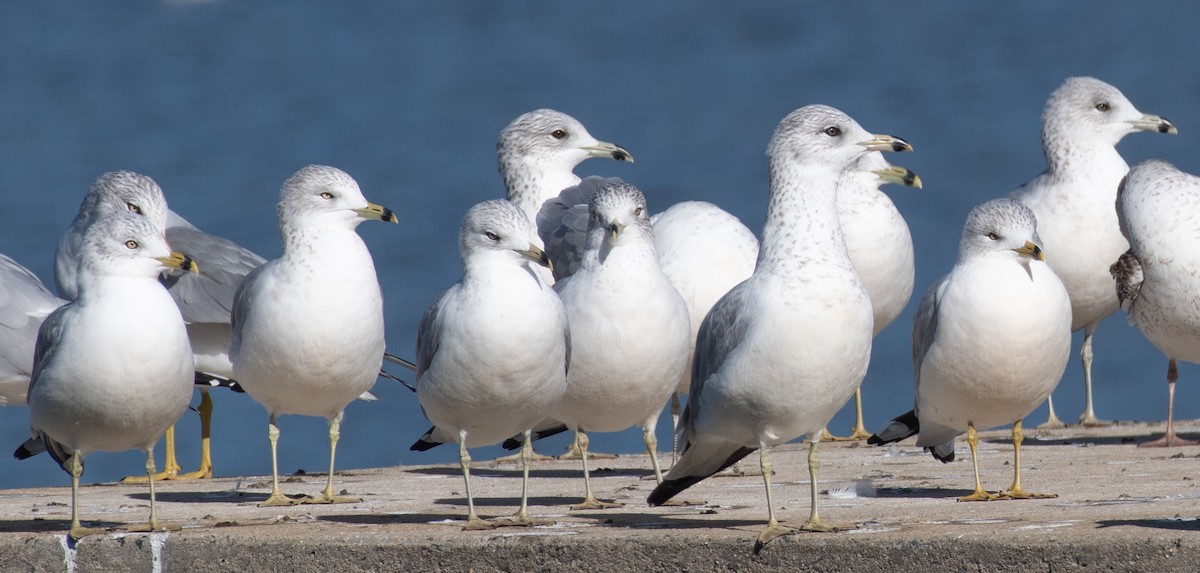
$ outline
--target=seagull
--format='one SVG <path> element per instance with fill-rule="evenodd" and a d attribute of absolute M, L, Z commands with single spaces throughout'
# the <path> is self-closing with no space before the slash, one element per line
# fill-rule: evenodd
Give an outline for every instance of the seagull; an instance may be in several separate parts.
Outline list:
<path fill-rule="evenodd" d="M 1142 447 L 1169 447 L 1194 445 L 1198 442 L 1179 438 L 1173 429 L 1173 408 L 1178 360 L 1200 363 L 1200 286 L 1196 285 L 1195 274 L 1200 268 L 1200 227 L 1195 218 L 1200 201 L 1200 178 L 1181 171 L 1165 161 L 1151 160 L 1140 163 L 1132 168 L 1118 190 L 1116 208 L 1122 233 L 1130 242 L 1130 248 L 1110 269 L 1116 282 L 1116 293 L 1130 320 L 1168 359 L 1168 410 L 1166 431 L 1160 439 L 1138 445 Z"/>
<path fill-rule="evenodd" d="M 685 489 L 757 450 L 767 495 L 768 525 L 756 541 L 756 551 L 778 536 L 795 531 L 776 520 L 771 489 L 772 468 L 768 448 L 808 435 L 811 514 L 801 529 L 826 532 L 835 528 L 820 519 L 817 508 L 817 448 L 824 425 L 844 405 L 862 380 L 869 361 L 872 333 L 872 309 L 869 297 L 847 254 L 837 214 L 836 199 L 839 175 L 868 151 L 910 151 L 911 146 L 899 138 L 869 134 L 846 114 L 826 105 L 809 105 L 792 112 L 780 122 L 769 144 L 770 196 L 757 264 L 752 276 L 722 297 L 707 315 L 698 335 L 689 401 L 682 418 L 682 456 L 647 500 L 652 505 L 661 505 Z"/>
<path fill-rule="evenodd" d="M 497 156 L 499 171 L 506 187 L 506 198 L 524 212 L 536 229 L 539 225 L 538 216 L 545 202 L 558 198 L 564 190 L 580 185 L 581 180 L 573 171 L 576 166 L 589 158 L 605 158 L 632 163 L 634 158 L 626 148 L 594 138 L 578 120 L 567 114 L 556 110 L 542 108 L 520 115 L 501 131 L 497 145 Z M 560 421 L 550 419 L 543 422 L 534 431 L 535 439 L 555 434 L 567 428 Z M 556 279 L 555 273 L 563 270 L 540 267 L 535 270 L 551 285 Z M 559 459 L 571 459 L 581 456 L 574 442 Z M 587 198 L 583 198 L 583 225 L 586 230 L 587 212 Z M 504 444 L 508 448 L 520 447 L 521 441 L 514 438 Z M 611 455 L 592 452 L 593 457 L 616 457 Z M 539 231 L 538 246 L 543 247 Z M 544 459 L 549 457 L 534 454 L 536 458 Z"/>
<path fill-rule="evenodd" d="M 358 499 L 335 496 L 332 486 L 335 454 L 344 407 L 372 386 L 381 368 L 384 352 L 384 325 L 381 292 L 370 253 L 354 229 L 364 220 L 398 221 L 390 209 L 367 202 L 356 183 L 347 173 L 332 167 L 313 165 L 300 169 L 285 182 L 281 190 L 278 212 L 284 254 L 249 273 L 236 293 L 232 315 L 233 331 L 230 355 L 235 377 L 250 396 L 264 406 L 269 416 L 268 435 L 272 451 L 273 486 L 271 495 L 261 505 L 354 502 Z M 283 495 L 279 488 L 276 446 L 280 432 L 274 421 L 279 414 L 322 416 L 329 420 L 330 466 L 326 487 L 320 497 L 299 500 Z"/>
<path fill-rule="evenodd" d="M 1048 165 L 1047 171 L 1010 193 L 1010 197 L 1032 209 L 1038 220 L 1038 231 L 1045 241 L 1050 255 L 1046 261 L 1060 278 L 1070 294 L 1073 314 L 1072 331 L 1083 329 L 1084 335 L 1081 352 L 1085 389 L 1085 409 L 1078 422 L 1086 427 L 1110 423 L 1097 418 L 1094 411 L 1091 372 L 1093 335 L 1100 321 L 1116 311 L 1118 305 L 1107 268 L 1130 247 L 1118 228 L 1114 206 L 1117 186 L 1129 167 L 1114 147 L 1125 135 L 1138 131 L 1176 134 L 1176 127 L 1163 117 L 1141 113 L 1116 87 L 1091 77 L 1072 77 L 1051 94 L 1042 116 L 1042 141 Z M 1041 427 L 1062 427 L 1050 399 L 1048 421 Z"/>
<path fill-rule="evenodd" d="M 234 293 L 246 274 L 266 261 L 254 253 L 229 240 L 202 232 L 168 208 L 164 193 L 151 177 L 128 171 L 113 171 L 101 175 L 89 188 L 71 225 L 60 241 L 55 258 L 55 283 L 60 295 L 72 300 L 79 294 L 76 274 L 84 233 L 96 221 L 116 213 L 130 213 L 141 216 L 162 232 L 172 246 L 197 261 L 204 273 L 168 273 L 161 278 L 184 317 L 195 358 L 195 381 L 200 390 L 201 448 L 200 467 L 194 472 L 181 474 L 176 460 L 173 427 L 167 431 L 164 470 L 153 479 L 203 479 L 212 477 L 211 444 L 211 425 L 213 405 L 208 389 L 212 385 L 228 386 L 241 391 L 231 380 L 233 374 L 228 355 L 231 334 L 230 317 Z M 137 482 L 144 478 L 133 477 L 127 481 Z"/>
<path fill-rule="evenodd" d="M 975 490 L 958 501 L 988 501 L 998 499 L 1057 497 L 1053 494 L 1033 494 L 1022 489 L 1020 477 L 1020 447 L 1023 440 L 1022 419 L 1045 400 L 1060 380 L 1070 355 L 1071 335 L 1071 302 L 1062 282 L 1045 262 L 1033 212 L 1013 199 L 992 200 L 974 208 L 969 214 L 960 240 L 958 261 L 950 272 L 925 293 L 914 317 L 913 346 L 916 401 L 915 409 L 898 417 L 867 441 L 873 445 L 890 443 L 918 434 L 917 443 L 942 463 L 954 460 L 954 439 L 965 429 L 975 471 Z M 988 493 L 981 485 L 977 456 L 977 428 L 984 428 L 1013 423 L 1014 480 L 1009 489 L 997 494 Z"/>
<path fill-rule="evenodd" d="M 651 223 L 644 195 L 634 186 L 620 181 L 601 185 L 591 198 L 587 248 L 578 272 L 554 284 L 567 315 L 572 345 L 565 394 L 551 414 L 575 432 L 583 463 L 586 493 L 584 501 L 572 509 L 599 509 L 618 505 L 596 499 L 591 488 L 588 461 L 588 432 L 617 432 L 634 425 L 640 425 L 656 478 L 661 481 L 655 432 L 658 417 L 674 389 L 688 357 L 690 324 L 685 303 L 660 270 L 654 249 Z"/>
<path fill-rule="evenodd" d="M 10 257 L 0 254 L 0 405 L 25 405 L 27 401 L 27 392 L 33 369 L 34 350 L 39 328 L 49 314 L 68 302 L 53 295 L 33 273 Z"/>
<path fill-rule="evenodd" d="M 13 454 L 21 460 L 46 450 L 72 478 L 72 516 L 70 536 L 75 539 L 103 531 L 81 527 L 78 515 L 78 487 L 85 456 L 96 451 L 144 450 L 147 454 L 146 471 L 148 477 L 156 473 L 152 446 L 187 409 L 192 393 L 194 363 L 184 323 L 179 310 L 157 279 L 160 272 L 172 269 L 195 271 L 195 266 L 187 256 L 171 251 L 161 231 L 141 217 L 119 213 L 99 219 L 83 234 L 77 280 L 79 297 L 48 315 L 38 333 L 29 396 L 31 437 Z M 160 531 L 155 508 L 154 480 L 150 480 L 150 508 L 148 531 Z"/>
<path fill-rule="evenodd" d="M 417 336 L 417 394 L 424 413 L 435 425 L 410 448 L 420 452 L 444 443 L 457 443 L 467 492 L 469 513 L 465 529 L 488 529 L 502 525 L 532 525 L 546 521 L 530 519 L 527 509 L 529 465 L 532 454 L 531 428 L 548 415 L 565 392 L 570 339 L 566 315 L 559 297 L 532 265 L 548 266 L 551 262 L 538 246 L 532 224 L 520 209 L 507 200 L 491 200 L 476 205 L 467 212 L 459 232 L 459 247 L 464 269 L 463 279 L 439 297 L 423 315 Z M 470 475 L 470 458 L 467 448 L 495 444 L 517 433 L 524 433 L 522 498 L 519 512 L 510 520 L 482 520 L 475 513 Z"/>
<path fill-rule="evenodd" d="M 673 435 L 677 435 L 681 408 L 680 395 L 686 396 L 690 388 L 696 338 L 702 322 L 715 303 L 731 289 L 752 275 L 758 255 L 758 238 L 738 218 L 712 203 L 701 201 L 685 201 L 675 204 L 652 217 L 655 250 L 663 273 L 681 295 L 687 307 L 691 323 L 688 359 L 670 401 Z"/>
<path fill-rule="evenodd" d="M 874 335 L 878 335 L 898 317 L 910 299 L 914 283 L 914 250 L 909 228 L 890 198 L 879 189 L 882 184 L 893 183 L 921 189 L 921 179 L 909 169 L 888 164 L 880 152 L 871 152 L 864 156 L 851 168 L 843 172 L 838 188 L 838 213 L 849 256 L 871 299 L 873 310 Z M 867 439 L 870 435 L 864 424 L 860 389 L 855 391 L 856 423 L 851 435 L 832 439 L 850 441 Z"/>

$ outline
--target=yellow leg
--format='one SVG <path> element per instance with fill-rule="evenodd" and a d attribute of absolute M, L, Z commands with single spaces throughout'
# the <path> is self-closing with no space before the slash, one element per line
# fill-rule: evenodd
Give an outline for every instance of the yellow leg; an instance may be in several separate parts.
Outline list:
<path fill-rule="evenodd" d="M 558 460 L 567 460 L 582 459 L 583 455 L 580 443 L 580 435 L 577 433 L 572 443 L 565 452 L 557 457 Z M 587 456 L 593 459 L 614 459 L 619 457 L 615 454 L 588 451 Z"/>
<path fill-rule="evenodd" d="M 166 432 L 164 437 L 165 449 L 164 471 L 145 476 L 127 476 L 121 480 L 122 483 L 131 484 L 145 483 L 149 480 L 168 480 L 177 479 L 179 470 L 181 469 L 176 459 L 175 450 L 175 428 L 173 424 Z"/>
<path fill-rule="evenodd" d="M 459 460 L 465 483 L 468 502 L 468 512 L 467 522 L 463 529 L 466 530 L 481 530 L 494 528 L 494 525 L 487 521 L 479 518 L 476 513 L 473 501 L 473 493 L 471 485 L 470 470 L 470 465 L 471 459 L 465 445 L 466 437 L 465 431 L 460 431 L 459 436 Z"/>
<path fill-rule="evenodd" d="M 798 531 L 794 528 L 781 525 L 775 517 L 771 481 L 773 469 L 765 443 L 760 442 L 760 467 L 765 486 L 768 511 L 768 526 L 758 535 L 753 552 L 758 553 L 768 542 L 783 535 L 794 533 Z"/>
<path fill-rule="evenodd" d="M 207 388 L 200 388 L 201 400 L 197 410 L 200 416 L 201 430 L 201 458 L 199 467 L 196 471 L 178 475 L 171 479 L 185 480 L 200 479 L 212 479 L 211 444 L 211 430 L 213 403 Z"/>
<path fill-rule="evenodd" d="M 578 446 L 583 467 L 585 486 L 585 498 L 582 503 L 576 505 L 571 507 L 572 510 L 595 509 L 604 509 L 609 508 L 622 507 L 623 504 L 608 501 L 598 500 L 594 495 L 590 483 L 590 473 L 588 463 L 589 456 L 588 451 L 589 440 L 586 434 L 583 430 L 577 430 L 574 442 Z"/>
<path fill-rule="evenodd" d="M 533 456 L 531 430 L 526 430 L 524 443 L 519 453 L 522 461 L 523 473 L 521 505 L 514 517 L 490 520 L 495 527 L 507 526 L 521 526 L 552 525 L 556 522 L 550 520 L 530 517 L 527 510 L 529 469 Z"/>
<path fill-rule="evenodd" d="M 281 506 L 294 505 L 300 503 L 300 501 L 289 497 L 283 494 L 279 487 L 277 455 L 277 444 L 280 433 L 275 423 L 275 418 L 274 414 L 269 414 L 269 424 L 268 435 L 271 447 L 272 461 L 272 492 L 268 498 L 258 505 L 263 506 Z"/>
<path fill-rule="evenodd" d="M 825 523 L 820 519 L 818 511 L 818 499 L 817 476 L 820 465 L 819 458 L 817 453 L 819 440 L 811 440 L 808 457 L 808 465 L 810 477 L 810 487 L 811 509 L 809 519 L 800 528 L 805 531 L 822 532 L 836 531 L 838 527 Z"/>
<path fill-rule="evenodd" d="M 362 498 L 350 497 L 346 497 L 335 495 L 333 489 L 333 483 L 336 446 L 340 436 L 340 423 L 343 415 L 340 413 L 331 421 L 329 430 L 330 452 L 330 460 L 328 477 L 326 486 L 321 495 L 315 498 L 302 500 L 302 503 L 322 504 L 341 503 L 357 503 L 362 501 Z"/>
<path fill-rule="evenodd" d="M 1014 423 L 1012 431 L 1012 439 L 1014 447 L 1014 480 L 1009 489 L 1000 493 L 1000 497 L 1006 499 L 1037 499 L 1056 498 L 1058 494 L 1042 494 L 1026 492 L 1021 486 L 1020 479 L 1020 470 L 1021 466 L 1020 451 L 1020 447 L 1023 441 L 1022 422 L 1019 420 Z"/>
<path fill-rule="evenodd" d="M 657 483 L 661 484 L 663 480 L 661 469 L 657 456 L 657 440 L 652 428 L 643 428 L 643 436 L 647 451 L 652 463 L 655 477 Z"/>
<path fill-rule="evenodd" d="M 1112 425 L 1111 421 L 1099 419 L 1094 413 L 1091 369 L 1093 360 L 1092 341 L 1095 325 L 1085 328 L 1084 337 L 1081 352 L 1081 358 L 1084 372 L 1085 394 L 1085 410 L 1079 418 L 1080 425 L 1087 427 L 1095 427 Z"/>
<path fill-rule="evenodd" d="M 968 423 L 967 436 L 967 441 L 970 448 L 974 471 L 975 483 L 975 491 L 971 494 L 960 498 L 957 500 L 961 502 L 978 501 L 991 501 L 997 499 L 998 496 L 987 492 L 982 488 L 980 477 L 977 454 L 978 436 L 976 431 L 972 423 Z"/>
<path fill-rule="evenodd" d="M 844 437 L 833 436 L 826 431 L 822 435 L 822 440 L 827 441 L 860 441 L 865 440 L 872 435 L 865 427 L 863 415 L 861 389 L 856 389 L 855 396 L 855 403 L 856 419 L 855 426 L 849 435 Z"/>
<path fill-rule="evenodd" d="M 76 449 L 68 461 L 68 467 L 71 478 L 71 524 L 69 532 L 69 536 L 73 539 L 78 540 L 85 536 L 104 533 L 106 529 L 100 528 L 88 528 L 82 527 L 78 515 L 78 491 L 80 478 L 83 470 L 82 465 L 82 454 Z"/>
<path fill-rule="evenodd" d="M 148 523 L 144 525 L 136 525 L 128 528 L 129 531 L 138 532 L 153 532 L 166 530 L 159 526 L 157 519 L 156 506 L 155 479 L 153 479 L 156 470 L 153 451 L 153 447 L 147 448 L 147 457 L 145 469 L 148 478 L 150 506 L 150 514 Z"/>
<path fill-rule="evenodd" d="M 1064 428 L 1065 425 L 1056 414 L 1053 403 L 1053 399 L 1050 395 L 1047 399 L 1048 413 L 1047 421 L 1038 426 L 1037 429 L 1055 429 Z"/>

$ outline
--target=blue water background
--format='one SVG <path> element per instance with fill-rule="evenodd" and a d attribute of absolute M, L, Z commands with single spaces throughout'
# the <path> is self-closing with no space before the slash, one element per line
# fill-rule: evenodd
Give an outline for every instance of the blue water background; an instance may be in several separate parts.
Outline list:
<path fill-rule="evenodd" d="M 827 103 L 848 112 L 870 131 L 906 137 L 917 151 L 888 158 L 921 174 L 925 189 L 886 188 L 911 226 L 917 251 L 916 297 L 952 265 L 962 222 L 971 206 L 1006 193 L 1045 169 L 1039 141 L 1040 114 L 1048 94 L 1070 75 L 1094 75 L 1119 87 L 1142 110 L 1175 120 L 1181 135 L 1134 134 L 1119 146 L 1129 163 L 1156 157 L 1200 173 L 1200 57 L 1194 33 L 1200 17 L 1197 3 L 695 2 L 231 2 L 21 2 L 0 8 L 0 248 L 52 284 L 53 249 L 92 179 L 106 170 L 131 168 L 159 181 L 173 209 L 207 231 L 228 237 L 271 259 L 280 251 L 274 207 L 282 180 L 309 162 L 335 165 L 354 175 L 368 198 L 397 210 L 402 225 L 364 224 L 359 230 L 371 249 L 384 288 L 389 349 L 411 357 L 418 320 L 425 306 L 461 275 L 455 240 L 460 217 L 475 202 L 504 195 L 494 158 L 497 132 L 519 114 L 540 107 L 556 108 L 579 118 L 596 137 L 624 145 L 637 157 L 635 165 L 591 159 L 576 172 L 624 177 L 644 190 L 654 212 L 680 200 L 701 199 L 719 204 L 759 231 L 767 198 L 765 146 L 778 120 L 802 104 Z M 1119 314 L 1104 322 L 1096 338 L 1096 405 L 1101 417 L 1149 421 L 1166 417 L 1165 359 Z M 452 447 L 414 454 L 407 447 L 427 427 L 414 395 L 393 382 L 378 382 L 379 402 L 350 404 L 338 452 L 338 468 L 453 462 Z M 217 391 L 214 449 L 217 475 L 259 475 L 270 472 L 265 411 L 246 396 Z M 872 429 L 912 406 L 910 326 L 915 302 L 877 341 L 864 387 L 867 424 Z M 0 488 L 67 484 L 66 478 L 47 456 L 18 463 L 6 454 L 29 435 L 25 407 L 0 409 Z M 321 471 L 327 464 L 326 422 L 320 418 L 282 417 L 281 470 Z M 141 453 L 91 455 L 84 481 L 105 481 L 142 470 Z M 1060 415 L 1072 420 L 1082 410 L 1082 373 L 1074 359 L 1055 395 Z M 1197 368 L 1182 364 L 1177 417 L 1196 418 L 1200 407 Z M 594 449 L 635 453 L 643 448 L 639 431 L 594 435 Z M 180 457 L 187 470 L 196 464 L 198 417 L 189 412 L 180 423 Z M 831 424 L 840 434 L 854 419 L 847 408 Z M 660 442 L 669 443 L 669 420 L 659 425 Z M 556 453 L 566 442 L 561 437 L 541 448 Z M 499 451 L 486 447 L 474 453 L 481 460 Z M 1043 421 L 1044 407 L 1029 422 Z"/>

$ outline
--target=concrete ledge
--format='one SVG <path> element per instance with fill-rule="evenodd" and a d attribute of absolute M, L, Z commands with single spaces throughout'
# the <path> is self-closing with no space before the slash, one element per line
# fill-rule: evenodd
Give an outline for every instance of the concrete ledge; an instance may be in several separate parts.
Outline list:
<path fill-rule="evenodd" d="M 626 503 L 625 508 L 571 513 L 583 487 L 577 461 L 537 463 L 531 481 L 531 513 L 556 520 L 553 526 L 461 532 L 465 504 L 461 476 L 454 466 L 399 467 L 349 471 L 336 482 L 365 501 L 356 504 L 258 508 L 267 491 L 263 478 L 222 478 L 200 482 L 168 482 L 159 487 L 160 516 L 179 531 L 153 534 L 123 533 L 122 527 L 144 521 L 148 508 L 146 486 L 100 485 L 82 488 L 83 520 L 112 528 L 112 533 L 90 537 L 69 548 L 63 535 L 69 516 L 69 491 L 66 487 L 7 491 L 0 495 L 0 562 L 5 570 L 90 571 L 590 571 L 751 571 L 784 569 L 802 571 L 1195 571 L 1200 560 L 1199 448 L 1139 449 L 1132 444 L 1158 432 L 1158 427 L 1129 424 L 1103 429 L 1030 432 L 1023 451 L 1023 483 L 1028 490 L 1057 492 L 1058 499 L 959 503 L 953 498 L 968 492 L 973 478 L 965 445 L 956 463 L 942 465 L 909 444 L 879 448 L 839 444 L 822 445 L 820 483 L 822 517 L 848 529 L 834 534 L 804 534 L 780 538 L 754 556 L 752 543 L 766 516 L 761 476 L 713 477 L 683 494 L 701 505 L 649 508 L 643 502 L 652 485 L 646 456 L 599 461 L 594 486 L 599 494 Z M 774 453 L 779 517 L 798 524 L 808 515 L 808 485 L 804 446 L 789 444 Z M 521 475 L 517 467 L 478 463 L 473 470 L 477 507 L 485 518 L 515 512 Z M 1012 449 L 1005 432 L 987 432 L 979 459 L 985 487 L 994 491 L 1010 485 Z M 284 486 L 289 493 L 316 493 L 324 476 L 302 476 Z M 1180 429 L 1194 435 L 1200 427 L 1190 422 Z"/>

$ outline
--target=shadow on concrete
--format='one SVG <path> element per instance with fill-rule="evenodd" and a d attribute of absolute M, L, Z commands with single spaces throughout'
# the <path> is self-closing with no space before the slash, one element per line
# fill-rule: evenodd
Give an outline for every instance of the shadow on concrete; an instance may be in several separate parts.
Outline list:
<path fill-rule="evenodd" d="M 1138 443 L 1155 439 L 1162 434 L 1147 435 L 1143 433 L 1134 435 L 1097 437 L 1089 437 L 1085 436 L 1077 437 L 1032 437 L 1027 434 L 1022 444 L 1024 446 L 1039 446 L 1102 445 L 1134 445 Z M 1000 445 L 1007 445 L 1011 447 L 1011 436 L 983 439 L 979 441 Z M 1200 437 L 1200 435 L 1192 434 L 1190 438 Z M 1183 437 L 1189 437 L 1184 434 L 1179 435 Z"/>
<path fill-rule="evenodd" d="M 520 497 L 485 497 L 475 496 L 474 503 L 477 507 L 510 507 L 515 508 L 520 505 Z M 557 497 L 550 497 L 529 497 L 526 503 L 530 506 L 561 506 L 565 509 L 570 504 L 576 503 L 583 498 Z M 465 497 L 435 499 L 434 504 L 464 507 L 468 505 Z"/>
<path fill-rule="evenodd" d="M 642 477 L 648 474 L 653 475 L 653 469 L 600 467 L 591 469 L 591 477 Z M 471 471 L 472 478 L 481 477 L 509 477 L 519 479 L 523 476 L 521 468 L 502 468 L 483 465 L 479 466 L 473 464 Z M 531 468 L 530 473 L 531 480 L 541 478 L 577 478 L 582 480 L 583 475 L 581 465 L 569 468 L 557 469 L 543 469 Z M 461 469 L 456 466 L 446 466 L 442 467 L 423 467 L 404 470 L 409 473 L 432 475 L 441 475 L 461 478 L 462 474 Z"/>
<path fill-rule="evenodd" d="M 440 514 L 416 513 L 407 514 L 401 513 L 392 513 L 388 514 L 354 514 L 317 516 L 317 520 L 360 525 L 418 524 L 440 523 L 449 520 L 463 519 L 463 516 Z"/>
<path fill-rule="evenodd" d="M 875 492 L 875 497 L 888 498 L 920 498 L 933 499 L 942 498 L 953 501 L 960 497 L 971 494 L 973 490 L 965 489 L 927 488 L 897 487 L 878 487 Z"/>
<path fill-rule="evenodd" d="M 0 533 L 66 533 L 70 528 L 70 517 L 63 519 L 38 519 L 16 520 L 0 520 Z M 113 530 L 130 524 L 105 521 L 95 521 L 83 519 L 80 523 L 85 527 L 99 527 L 109 530 Z"/>
<path fill-rule="evenodd" d="M 1161 519 L 1134 519 L 1112 520 L 1101 521 L 1097 522 L 1097 528 L 1103 528 L 1125 526 L 1141 527 L 1159 529 L 1186 531 L 1200 531 L 1200 520 L 1196 519 L 1163 518 Z"/>
<path fill-rule="evenodd" d="M 210 491 L 193 492 L 181 491 L 164 492 L 160 491 L 155 494 L 156 501 L 163 502 L 196 503 L 256 503 L 264 500 L 268 497 L 269 493 L 221 491 L 214 492 Z M 149 502 L 149 491 L 126 494 L 128 498 Z"/>

